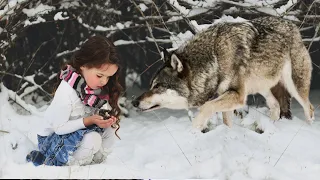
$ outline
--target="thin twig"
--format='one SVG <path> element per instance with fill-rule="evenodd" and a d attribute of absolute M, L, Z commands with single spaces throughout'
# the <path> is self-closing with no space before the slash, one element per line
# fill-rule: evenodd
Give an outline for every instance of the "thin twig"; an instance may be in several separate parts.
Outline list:
<path fill-rule="evenodd" d="M 137 81 L 138 77 L 139 77 L 143 74 L 150 68 L 155 64 L 160 61 L 162 61 L 161 57 L 160 59 L 159 59 L 150 65 L 141 73 L 136 77 L 132 84 L 133 87 L 133 84 Z M 127 87 L 123 93 L 125 94 L 129 87 Z"/>
<path fill-rule="evenodd" d="M 0 133 L 5 133 L 9 134 L 10 132 L 4 130 L 0 130 Z"/>
<path fill-rule="evenodd" d="M 161 53 L 160 49 L 158 45 L 159 44 L 157 44 L 151 28 L 147 20 L 145 20 L 145 22 L 146 24 L 151 37 L 154 39 L 154 42 L 159 53 L 160 55 Z M 138 6 L 133 0 L 132 0 L 129 1 L 134 4 L 136 8 L 145 19 L 145 15 L 144 14 Z"/>
<path fill-rule="evenodd" d="M 320 25 L 320 23 L 319 23 L 315 30 L 314 37 L 313 35 L 312 40 L 309 45 L 308 50 L 309 51 L 314 41 L 314 40 L 317 36 L 319 31 Z"/>
<path fill-rule="evenodd" d="M 33 54 L 32 57 L 28 66 L 25 70 L 22 76 L 22 77 L 19 82 L 16 90 L 17 92 L 20 87 L 21 83 L 25 76 L 27 72 L 33 63 L 35 59 L 35 57 L 37 53 L 41 48 L 43 46 L 47 43 L 53 40 L 54 39 L 56 38 L 52 38 L 52 39 L 41 43 L 41 44 Z"/>
<path fill-rule="evenodd" d="M 191 29 L 190 29 L 193 34 L 195 34 L 199 31 L 198 30 L 195 26 L 194 27 L 188 18 L 184 15 L 181 13 L 180 12 L 176 7 L 169 2 L 168 3 L 175 11 L 176 9 L 176 12 L 180 13 L 182 18 L 183 18 L 184 21 L 188 24 Z"/>
<path fill-rule="evenodd" d="M 310 6 L 309 6 L 306 14 L 305 14 L 301 24 L 299 28 L 300 29 L 303 25 L 306 19 L 306 17 L 310 11 L 312 6 L 313 6 L 313 5 L 315 1 L 314 0 Z"/>

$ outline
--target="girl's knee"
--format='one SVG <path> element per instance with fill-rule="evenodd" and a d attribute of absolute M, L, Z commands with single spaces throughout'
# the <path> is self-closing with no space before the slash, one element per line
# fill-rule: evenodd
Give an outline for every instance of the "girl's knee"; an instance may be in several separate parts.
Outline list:
<path fill-rule="evenodd" d="M 81 165 L 88 164 L 91 162 L 94 155 L 94 154 L 98 152 L 101 147 L 102 143 L 102 138 L 100 134 L 96 132 L 92 132 L 85 134 L 80 144 L 80 145 L 74 153 L 70 158 L 68 162 L 69 165 L 77 164 Z"/>
<path fill-rule="evenodd" d="M 85 134 L 82 141 L 81 145 L 84 149 L 85 148 L 89 150 L 92 150 L 92 153 L 96 153 L 100 148 L 102 143 L 102 139 L 101 135 L 97 132 L 91 132 L 86 134 Z"/>

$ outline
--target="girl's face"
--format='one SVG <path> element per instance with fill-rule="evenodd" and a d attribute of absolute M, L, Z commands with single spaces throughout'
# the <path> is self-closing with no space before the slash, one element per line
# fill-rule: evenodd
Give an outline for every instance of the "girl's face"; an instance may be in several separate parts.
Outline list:
<path fill-rule="evenodd" d="M 114 64 L 104 64 L 99 68 L 87 68 L 86 66 L 82 66 L 80 67 L 82 76 L 83 76 L 88 86 L 93 89 L 97 89 L 101 88 L 107 84 L 110 77 L 114 75 L 117 71 L 118 70 L 118 66 Z"/>

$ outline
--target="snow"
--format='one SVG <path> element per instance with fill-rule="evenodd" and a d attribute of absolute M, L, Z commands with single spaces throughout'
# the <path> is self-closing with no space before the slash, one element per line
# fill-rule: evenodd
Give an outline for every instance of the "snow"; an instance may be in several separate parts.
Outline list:
<path fill-rule="evenodd" d="M 1 41 L 0 46 L 2 48 L 6 46 L 10 44 L 6 41 L 2 40 L 1 39 L 0 43 Z"/>
<path fill-rule="evenodd" d="M 190 9 L 188 9 L 183 6 L 181 6 L 177 0 L 169 0 L 169 3 L 175 8 L 183 15 L 188 15 L 190 11 Z"/>
<path fill-rule="evenodd" d="M 168 22 L 172 22 L 177 21 L 183 19 L 183 17 L 181 16 L 174 16 L 170 17 L 167 21 Z"/>
<path fill-rule="evenodd" d="M 53 6 L 51 6 L 40 4 L 35 8 L 26 9 L 25 7 L 22 11 L 24 13 L 29 17 L 32 17 L 36 15 L 40 15 L 45 14 L 53 10 L 55 10 L 55 7 Z"/>
<path fill-rule="evenodd" d="M 277 13 L 279 14 L 283 14 L 284 13 L 299 1 L 297 0 L 291 0 L 287 2 L 287 4 L 280 7 L 276 9 Z"/>
<path fill-rule="evenodd" d="M 15 0 L 9 0 L 8 3 L 9 7 L 14 7 L 17 3 L 17 1 Z"/>
<path fill-rule="evenodd" d="M 193 8 L 201 7 L 206 8 L 215 6 L 218 2 L 219 3 L 220 0 L 206 0 L 202 1 L 190 0 L 182 0 L 185 2 L 189 4 L 190 6 L 191 4 Z"/>
<path fill-rule="evenodd" d="M 15 12 L 11 9 L 17 6 L 23 2 L 27 1 L 25 0 L 8 0 L 8 4 L 6 4 L 2 10 L 0 8 L 0 16 L 2 16 L 12 14 Z"/>
<path fill-rule="evenodd" d="M 127 45 L 129 44 L 144 43 L 148 41 L 149 42 L 153 42 L 170 43 L 171 41 L 167 39 L 154 39 L 146 36 L 146 40 L 140 40 L 136 41 L 130 40 L 121 40 L 123 39 L 117 40 L 113 42 L 115 46 Z"/>
<path fill-rule="evenodd" d="M 33 105 L 25 103 L 20 96 L 19 96 L 14 92 L 10 90 L 7 91 L 9 97 L 17 102 L 25 108 L 26 110 L 35 115 L 40 115 L 40 114 L 36 108 L 36 107 L 33 106 Z"/>
<path fill-rule="evenodd" d="M 192 129 L 187 110 L 173 110 L 163 109 L 152 112 L 140 113 L 130 110 L 130 116 L 121 120 L 121 127 L 118 134 L 122 138 L 115 143 L 113 151 L 103 163 L 85 166 L 73 166 L 55 167 L 43 165 L 36 167 L 31 163 L 26 163 L 23 158 L 25 154 L 36 146 L 36 132 L 42 127 L 38 125 L 45 110 L 39 110 L 38 114 L 26 115 L 20 115 L 15 112 L 14 107 L 8 103 L 8 91 L 4 89 L 0 94 L 0 130 L 9 131 L 9 134 L 0 132 L 0 142 L 4 145 L 0 147 L 0 178 L 7 178 L 129 178 L 173 178 L 177 179 L 196 178 L 235 179 L 235 180 L 250 179 L 301 179 L 316 180 L 320 175 L 320 157 L 319 153 L 320 143 L 320 111 L 316 109 L 316 121 L 310 126 L 304 120 L 303 110 L 300 105 L 293 101 L 292 110 L 294 116 L 293 120 L 283 119 L 273 123 L 266 115 L 269 111 L 265 108 L 249 108 L 249 113 L 242 119 L 235 117 L 233 127 L 229 128 L 222 123 L 221 114 L 214 115 L 211 121 L 212 130 L 204 134 Z M 319 91 L 312 91 L 310 98 L 315 108 L 320 104 Z M 260 134 L 253 130 L 258 127 L 266 132 Z M 194 108 L 191 112 L 198 113 Z"/>
<path fill-rule="evenodd" d="M 230 22 L 236 23 L 239 22 L 244 22 L 249 21 L 241 17 L 237 17 L 235 18 L 231 16 L 226 15 L 222 15 L 221 18 L 215 20 L 213 24 L 211 25 L 219 24 L 217 23 Z"/>
<path fill-rule="evenodd" d="M 212 130 L 204 134 L 192 128 L 188 116 L 194 116 L 197 112 L 194 108 L 192 111 L 163 109 L 146 113 L 138 113 L 131 109 L 129 117 L 122 119 L 119 133 L 121 140 L 117 141 L 113 151 L 103 163 L 86 166 L 70 166 L 60 167 L 42 166 L 36 167 L 31 163 L 24 162 L 26 154 L 36 147 L 36 132 L 41 129 L 40 124 L 47 105 L 43 102 L 33 105 L 21 98 L 41 87 L 34 82 L 34 74 L 24 78 L 34 86 L 29 87 L 19 96 L 14 92 L 1 86 L 0 99 L 0 167 L 0 178 L 73 178 L 100 178 L 175 178 L 179 179 L 192 178 L 209 178 L 237 180 L 248 179 L 303 179 L 314 180 L 320 178 L 320 124 L 319 117 L 320 91 L 312 91 L 310 99 L 315 107 L 316 121 L 311 125 L 306 124 L 302 107 L 295 100 L 292 106 L 293 120 L 282 119 L 276 122 L 269 121 L 267 108 L 249 108 L 249 113 L 242 119 L 234 116 L 233 127 L 229 128 L 223 124 L 221 114 L 214 115 L 211 120 L 211 126 Z M 168 22 L 180 20 L 184 17 L 190 17 L 206 12 L 217 3 L 222 1 L 242 7 L 252 7 L 261 12 L 276 16 L 285 14 L 298 0 L 288 0 L 286 4 L 278 8 L 272 8 L 280 0 L 245 0 L 237 2 L 226 0 L 205 0 L 201 1 L 191 0 L 171 0 L 167 2 L 177 11 L 175 15 L 168 19 Z M 52 6 L 40 4 L 35 8 L 22 10 L 29 17 L 37 16 L 34 21 L 27 20 L 23 22 L 26 26 L 47 21 L 39 16 L 56 9 Z M 131 27 L 133 21 L 119 22 L 108 27 L 98 25 L 94 27 L 84 23 L 81 18 L 77 17 L 78 22 L 88 29 L 96 31 L 114 31 Z M 198 31 L 202 31 L 217 23 L 224 22 L 241 22 L 246 20 L 242 18 L 223 15 L 221 18 L 213 20 L 212 24 L 199 24 L 192 19 L 189 23 Z M 172 34 L 169 41 L 172 41 L 172 49 L 180 47 L 189 39 L 195 35 L 189 31 L 185 31 L 178 34 Z M 113 43 L 117 46 L 138 43 L 143 43 L 147 41 L 168 42 L 168 39 L 154 39 L 146 36 L 145 40 L 132 41 L 119 39 Z M 131 69 L 126 79 L 127 86 L 141 85 L 140 75 Z M 26 0 L 9 0 L 7 5 L 0 12 L 0 16 L 14 13 L 14 7 Z M 65 9 L 80 6 L 79 1 L 63 1 L 58 9 Z M 16 106 L 11 105 L 7 99 L 13 99 L 30 112 L 28 115 L 22 115 Z M 139 5 L 140 11 L 145 11 L 152 0 L 143 0 Z M 67 15 L 60 11 L 55 14 L 54 20 L 65 20 Z M 103 11 L 121 15 L 121 11 L 110 8 Z M 58 53 L 56 57 L 71 53 L 79 48 Z M 230 7 L 225 13 L 237 11 L 237 7 Z M 319 37 L 304 39 L 304 41 L 320 40 Z M 297 20 L 295 16 L 284 16 L 288 19 Z M 264 130 L 262 134 L 255 132 L 256 128 Z M 7 46 L 8 42 L 1 40 L 2 46 Z M 184 3 L 191 5 L 191 9 L 184 7 Z M 57 75 L 53 73 L 52 78 Z M 0 28 L 0 33 L 4 30 Z"/>
<path fill-rule="evenodd" d="M 55 21 L 60 20 L 65 20 L 70 18 L 68 17 L 63 17 L 62 14 L 66 15 L 66 12 L 57 12 L 54 17 L 54 19 Z"/>
<path fill-rule="evenodd" d="M 230 8 L 223 11 L 223 14 L 230 14 L 240 12 L 240 10 L 238 8 L 233 6 L 234 7 L 230 7 Z"/>
<path fill-rule="evenodd" d="M 60 2 L 60 6 L 61 5 L 59 9 L 67 9 L 73 7 L 79 7 L 80 5 L 78 0 L 68 1 L 70 0 L 66 0 L 62 2 Z"/>
<path fill-rule="evenodd" d="M 244 0 L 245 3 L 249 3 L 253 5 L 251 6 L 270 6 L 279 2 L 281 0 Z"/>
<path fill-rule="evenodd" d="M 0 55 L 5 62 L 6 60 L 6 56 L 5 56 L 2 54 L 0 54 Z"/>
<path fill-rule="evenodd" d="M 148 7 L 144 4 L 144 3 L 140 3 L 139 6 L 139 7 L 143 13 Z"/>
<path fill-rule="evenodd" d="M 180 32 L 180 33 L 175 36 L 175 35 L 170 36 L 170 40 L 172 41 L 172 48 L 177 48 L 183 45 L 185 42 L 193 37 L 193 35 L 191 31 L 187 31 L 184 33 Z"/>
<path fill-rule="evenodd" d="M 193 7 L 192 9 L 188 9 L 181 5 L 179 3 L 177 0 L 170 0 L 169 2 L 171 6 L 183 16 L 190 17 L 204 13 L 208 11 L 209 4 L 206 2 L 199 1 L 195 1 L 187 0 L 186 2 L 192 5 L 193 5 Z M 210 3 L 211 6 L 213 6 L 213 3 Z M 169 22 L 172 21 L 171 19 Z"/>
<path fill-rule="evenodd" d="M 234 18 L 234 17 L 227 15 L 223 15 L 218 19 L 214 19 L 213 23 L 209 24 L 198 24 L 195 20 L 191 20 L 190 23 L 195 29 L 198 32 L 205 30 L 211 26 L 213 26 L 219 23 L 226 22 L 234 22 L 232 23 L 241 22 L 246 22 L 247 20 L 243 18 L 239 17 Z M 178 34 L 177 35 L 173 34 L 170 37 L 171 42 L 172 40 L 172 48 L 169 49 L 169 51 L 175 49 L 184 45 L 187 40 L 191 39 L 194 35 L 191 31 L 187 31 L 185 32 L 181 32 Z M 176 19 L 172 19 L 170 20 L 174 20 Z"/>
<path fill-rule="evenodd" d="M 46 22 L 46 20 L 39 16 L 39 18 L 38 16 L 36 20 L 31 22 L 27 19 L 26 21 L 25 19 L 24 26 L 24 27 L 36 24 L 43 22 Z"/>
<path fill-rule="evenodd" d="M 100 31 L 108 31 L 115 30 L 119 30 L 129 27 L 132 23 L 131 21 L 127 21 L 123 23 L 116 23 L 116 26 L 110 25 L 112 26 L 106 27 L 105 27 L 98 25 L 96 26 L 95 30 Z"/>

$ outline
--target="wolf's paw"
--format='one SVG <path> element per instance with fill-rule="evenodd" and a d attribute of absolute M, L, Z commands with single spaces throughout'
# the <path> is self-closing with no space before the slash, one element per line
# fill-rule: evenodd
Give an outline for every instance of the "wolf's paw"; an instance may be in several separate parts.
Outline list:
<path fill-rule="evenodd" d="M 197 115 L 199 116 L 195 116 L 197 117 L 193 119 L 192 123 L 192 127 L 195 129 L 200 130 L 198 131 L 203 131 L 203 130 L 208 128 L 206 121 L 202 120 L 204 119 L 200 117 L 202 116 Z"/>
<path fill-rule="evenodd" d="M 313 124 L 314 120 L 311 118 L 309 119 L 308 120 L 307 118 L 306 123 L 310 125 Z"/>
<path fill-rule="evenodd" d="M 214 112 L 213 113 L 212 108 L 210 104 L 211 103 L 206 103 L 200 107 L 199 114 L 194 118 L 192 122 L 193 128 L 199 129 L 201 131 L 207 128 L 208 127 L 208 123 L 210 119 L 210 118 Z"/>
<path fill-rule="evenodd" d="M 314 114 L 312 115 L 310 120 L 313 121 L 315 120 L 315 118 Z"/>
<path fill-rule="evenodd" d="M 202 133 L 206 133 L 214 129 L 214 127 L 215 129 L 217 125 L 213 123 L 210 121 L 209 121 L 206 126 L 207 127 L 201 130 Z"/>
<path fill-rule="evenodd" d="M 202 123 L 192 123 L 193 128 L 198 130 L 202 132 L 203 131 L 206 129 L 208 129 L 207 125 Z"/>
<path fill-rule="evenodd" d="M 210 131 L 210 129 L 208 128 L 206 128 L 200 131 L 203 133 L 206 133 Z"/>
<path fill-rule="evenodd" d="M 287 112 L 283 111 L 280 111 L 280 118 L 284 118 L 283 117 L 287 119 L 292 120 L 292 114 L 290 110 L 286 111 Z"/>
<path fill-rule="evenodd" d="M 270 119 L 274 121 L 276 121 L 280 119 L 280 108 L 272 108 L 274 109 L 270 109 Z"/>
<path fill-rule="evenodd" d="M 310 117 L 311 115 L 310 120 L 313 121 L 315 120 L 314 110 L 312 108 L 310 111 Z"/>
<path fill-rule="evenodd" d="M 308 113 L 307 114 L 305 110 L 305 117 L 307 118 L 306 121 L 308 124 L 312 124 L 315 118 L 314 111 L 314 109 L 311 105 Z"/>

